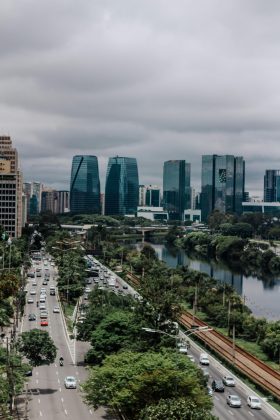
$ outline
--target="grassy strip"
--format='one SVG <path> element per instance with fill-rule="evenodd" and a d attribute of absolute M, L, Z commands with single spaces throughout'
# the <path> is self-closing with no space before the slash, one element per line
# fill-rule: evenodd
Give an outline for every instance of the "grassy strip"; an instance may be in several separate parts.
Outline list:
<path fill-rule="evenodd" d="M 71 304 L 73 303 L 68 304 L 64 302 L 62 304 L 63 311 L 65 316 L 66 324 L 68 331 L 72 333 L 74 327 L 72 317 L 76 304 Z"/>

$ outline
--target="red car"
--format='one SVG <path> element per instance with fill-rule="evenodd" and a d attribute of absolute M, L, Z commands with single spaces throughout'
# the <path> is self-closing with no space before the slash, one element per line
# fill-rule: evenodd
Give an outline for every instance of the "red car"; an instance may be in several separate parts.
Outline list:
<path fill-rule="evenodd" d="M 40 325 L 43 326 L 48 326 L 48 321 L 46 320 L 41 320 Z"/>

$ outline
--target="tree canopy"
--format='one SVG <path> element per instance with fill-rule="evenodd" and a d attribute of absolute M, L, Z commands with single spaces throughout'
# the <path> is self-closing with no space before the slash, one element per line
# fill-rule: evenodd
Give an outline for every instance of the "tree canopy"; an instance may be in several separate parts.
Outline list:
<path fill-rule="evenodd" d="M 54 362 L 56 355 L 57 350 L 55 345 L 48 332 L 37 329 L 33 329 L 22 333 L 17 343 L 18 349 L 21 353 L 23 353 L 33 366 L 38 366 L 44 364 L 49 364 Z"/>

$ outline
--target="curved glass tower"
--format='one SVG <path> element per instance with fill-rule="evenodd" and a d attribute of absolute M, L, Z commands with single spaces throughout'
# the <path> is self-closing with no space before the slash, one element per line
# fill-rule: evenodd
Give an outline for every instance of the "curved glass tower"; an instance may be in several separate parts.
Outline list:
<path fill-rule="evenodd" d="M 115 157 L 109 158 L 107 170 L 105 192 L 105 215 L 116 215 L 135 214 L 137 210 L 139 195 L 139 183 L 137 162 L 135 158 L 121 157 Z"/>
<path fill-rule="evenodd" d="M 100 185 L 98 163 L 97 157 L 88 155 L 77 155 L 73 157 L 71 174 L 70 197 L 70 209 L 72 213 L 81 214 L 89 214 L 91 213 L 100 214 Z"/>

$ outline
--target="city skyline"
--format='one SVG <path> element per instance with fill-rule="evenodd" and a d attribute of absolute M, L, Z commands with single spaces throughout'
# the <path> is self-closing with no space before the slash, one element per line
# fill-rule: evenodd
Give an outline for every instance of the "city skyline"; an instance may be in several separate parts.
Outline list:
<path fill-rule="evenodd" d="M 160 2 L 162 7 L 144 0 L 139 4 L 125 0 L 100 2 L 50 1 L 43 5 L 31 0 L 27 3 L 11 2 L 0 4 L 1 96 L 0 105 L 1 133 L 11 135 L 21 157 L 21 166 L 25 180 L 36 179 L 62 191 L 67 188 L 72 156 L 78 154 L 93 154 L 99 156 L 100 178 L 105 179 L 107 159 L 117 154 L 137 157 L 139 168 L 140 182 L 144 184 L 158 184 L 162 178 L 161 164 L 168 159 L 184 159 L 192 164 L 193 186 L 197 189 L 200 184 L 201 154 L 229 154 L 243 156 L 247 164 L 247 189 L 262 196 L 262 181 L 265 168 L 279 168 L 280 152 L 278 145 L 280 134 L 278 112 L 280 99 L 279 70 L 280 65 L 278 40 L 280 36 L 278 21 L 280 6 L 278 2 L 271 2 L 267 8 L 259 1 L 245 3 L 240 0 L 197 2 L 175 0 L 172 4 L 164 0 Z M 22 36 L 14 36 L 14 26 Z"/>

